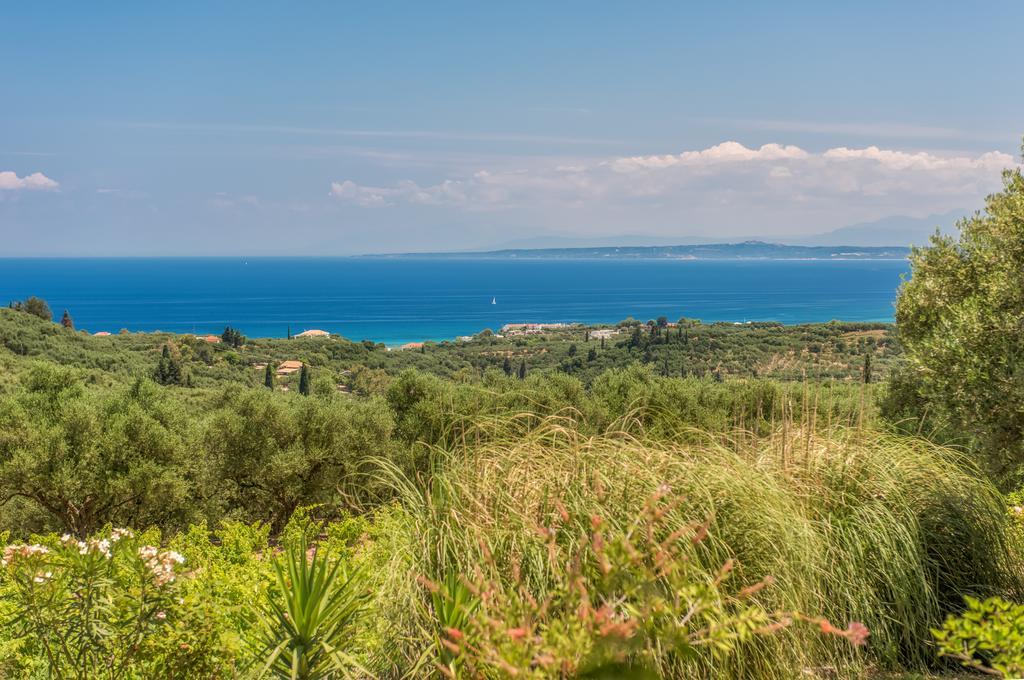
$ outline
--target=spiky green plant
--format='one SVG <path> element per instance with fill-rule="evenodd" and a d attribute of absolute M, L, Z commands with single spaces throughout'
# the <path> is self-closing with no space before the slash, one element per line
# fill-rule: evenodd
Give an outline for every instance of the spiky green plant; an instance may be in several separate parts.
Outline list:
<path fill-rule="evenodd" d="M 350 652 L 355 629 L 363 613 L 366 597 L 362 574 L 358 572 L 349 573 L 343 561 L 320 553 L 317 547 L 310 548 L 304 537 L 290 545 L 272 561 L 277 591 L 268 593 L 260 611 L 259 657 L 263 663 L 257 677 L 269 676 L 294 680 L 323 680 L 344 677 L 356 666 Z"/>

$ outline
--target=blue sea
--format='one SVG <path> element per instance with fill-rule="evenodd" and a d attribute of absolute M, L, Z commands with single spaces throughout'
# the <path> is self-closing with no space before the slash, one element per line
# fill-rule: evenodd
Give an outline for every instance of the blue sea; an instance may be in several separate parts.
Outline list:
<path fill-rule="evenodd" d="M 369 339 L 390 344 L 452 338 L 516 322 L 615 322 L 630 316 L 644 320 L 666 315 L 671 321 L 683 316 L 708 321 L 774 320 L 788 324 L 831 321 L 892 321 L 895 292 L 909 266 L 905 260 L 852 261 L 774 260 L 466 260 L 323 258 L 163 258 L 155 259 L 0 259 L 0 303 L 35 295 L 47 300 L 57 317 L 68 308 L 78 328 L 90 331 L 167 331 L 179 333 L 220 333 L 227 324 L 252 337 L 281 337 L 317 327 L 355 340 Z"/>

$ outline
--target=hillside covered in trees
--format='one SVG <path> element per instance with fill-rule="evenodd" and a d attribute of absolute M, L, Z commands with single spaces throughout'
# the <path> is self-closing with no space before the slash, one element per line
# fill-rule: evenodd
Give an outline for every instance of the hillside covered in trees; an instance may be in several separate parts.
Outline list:
<path fill-rule="evenodd" d="M 1024 595 L 1020 369 L 1024 183 L 1017 171 L 983 213 L 961 223 L 961 239 L 941 238 L 913 254 L 914 277 L 897 300 L 899 325 L 833 323 L 803 326 L 626 320 L 612 327 L 508 328 L 457 341 L 395 348 L 332 337 L 255 340 L 230 327 L 218 338 L 134 333 L 96 337 L 75 331 L 72 309 L 56 324 L 46 303 L 34 298 L 0 311 L 0 529 L 6 541 L 0 573 L 0 676 L 101 678 L 712 677 L 908 677 L 967 665 L 1012 678 L 1024 671 L 1019 639 Z"/>

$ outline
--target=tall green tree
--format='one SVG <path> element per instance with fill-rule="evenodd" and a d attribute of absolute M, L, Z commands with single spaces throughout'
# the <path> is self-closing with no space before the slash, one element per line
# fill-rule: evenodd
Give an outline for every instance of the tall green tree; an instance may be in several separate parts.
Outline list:
<path fill-rule="evenodd" d="M 235 348 L 239 348 L 246 342 L 246 337 L 239 331 L 229 326 L 227 326 L 221 336 L 223 342 Z"/>
<path fill-rule="evenodd" d="M 864 354 L 864 362 L 862 375 L 863 383 L 868 385 L 872 380 L 872 356 L 870 352 Z"/>
<path fill-rule="evenodd" d="M 518 378 L 521 380 L 525 380 L 527 373 L 527 369 L 525 359 L 522 359 L 518 371 Z"/>
<path fill-rule="evenodd" d="M 298 506 L 337 501 L 340 490 L 346 495 L 365 500 L 374 493 L 371 471 L 379 457 L 388 455 L 394 427 L 392 412 L 381 398 L 338 400 L 314 399 L 288 400 L 262 389 L 232 390 L 204 427 L 203 448 L 210 454 L 218 483 L 215 491 L 228 507 L 241 508 L 248 520 L 266 520 L 279 531 Z"/>
<path fill-rule="evenodd" d="M 299 382 L 299 390 L 300 394 L 307 396 L 310 394 L 311 388 L 311 378 L 309 366 L 303 363 L 300 371 Z"/>
<path fill-rule="evenodd" d="M 912 277 L 901 286 L 896 306 L 899 340 L 906 350 L 917 395 L 930 409 L 940 411 L 956 429 L 969 437 L 988 468 L 1006 484 L 1018 483 L 1024 476 L 1024 274 L 1024 179 L 1019 168 L 1003 172 L 1003 190 L 986 198 L 985 210 L 959 222 L 960 237 L 934 235 L 928 248 L 915 248 L 911 256 Z"/>
<path fill-rule="evenodd" d="M 185 416 L 178 405 L 168 400 L 167 393 L 142 380 L 115 394 L 88 393 L 76 375 L 69 370 L 41 364 L 33 367 L 23 379 L 21 393 L 0 401 L 0 504 L 22 503 L 28 516 L 20 527 L 25 530 L 55 530 L 85 536 L 105 525 L 144 527 L 148 525 L 181 526 L 196 516 L 195 490 L 190 488 L 183 432 L 186 427 Z"/>
<path fill-rule="evenodd" d="M 264 384 L 266 388 L 273 390 L 275 385 L 275 373 L 274 366 L 273 362 L 268 362 L 267 366 L 265 367 Z"/>
<path fill-rule="evenodd" d="M 169 343 L 165 343 L 163 347 L 160 359 L 153 375 L 155 381 L 163 385 L 178 385 L 183 384 L 184 374 L 180 360 L 172 350 Z"/>
<path fill-rule="evenodd" d="M 52 321 L 52 313 L 48 305 L 45 300 L 34 296 L 31 296 L 23 301 L 14 301 L 9 304 L 10 308 L 18 311 L 22 311 L 48 321 Z"/>

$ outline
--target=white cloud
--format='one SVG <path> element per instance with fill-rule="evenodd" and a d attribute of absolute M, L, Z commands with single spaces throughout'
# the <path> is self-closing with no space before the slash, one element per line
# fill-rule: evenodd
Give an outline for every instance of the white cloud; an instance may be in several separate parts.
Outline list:
<path fill-rule="evenodd" d="M 760 220 L 785 225 L 833 219 L 837 224 L 889 214 L 926 214 L 977 205 L 984 195 L 999 187 L 1001 169 L 1015 165 L 1012 155 L 994 151 L 975 155 L 952 155 L 922 151 L 838 147 L 815 153 L 793 145 L 769 144 L 751 149 L 731 140 L 708 148 L 673 154 L 538 162 L 528 168 L 482 170 L 424 185 L 407 179 L 388 186 L 363 186 L 350 179 L 331 184 L 331 195 L 341 202 L 367 207 L 414 205 L 448 206 L 464 210 L 521 211 L 542 220 L 554 216 L 563 223 L 575 214 L 597 223 L 613 215 L 647 224 L 677 224 L 698 219 L 704 224 L 735 225 Z"/>
<path fill-rule="evenodd" d="M 12 171 L 4 171 L 0 173 L 0 190 L 55 190 L 59 188 L 59 183 L 39 172 L 34 173 L 23 177 L 18 177 L 16 173 Z"/>
<path fill-rule="evenodd" d="M 809 154 L 799 147 L 788 145 L 766 144 L 757 149 L 750 149 L 735 141 L 727 141 L 710 148 L 696 151 L 685 151 L 676 155 L 648 156 L 638 156 L 616 159 L 609 162 L 610 167 L 621 172 L 629 172 L 642 169 L 662 169 L 683 165 L 694 166 L 757 161 L 772 161 L 807 158 Z"/>

